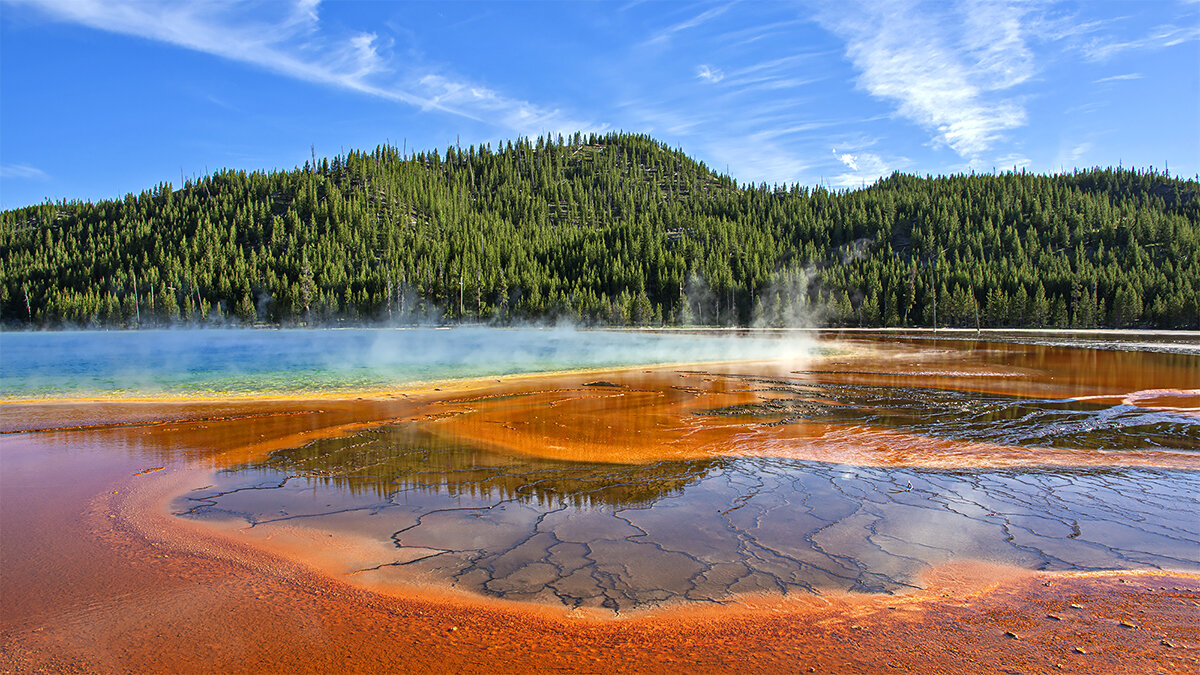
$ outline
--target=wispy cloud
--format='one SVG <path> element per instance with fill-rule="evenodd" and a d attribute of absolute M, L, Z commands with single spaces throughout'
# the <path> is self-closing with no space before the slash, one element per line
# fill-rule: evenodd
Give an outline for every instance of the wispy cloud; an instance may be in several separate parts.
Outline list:
<path fill-rule="evenodd" d="M 377 37 L 374 33 L 355 33 L 339 40 L 323 39 L 319 34 L 318 1 L 298 0 L 288 5 L 277 5 L 282 11 L 266 16 L 224 3 L 140 2 L 115 0 L 16 0 L 39 8 L 56 19 L 96 29 L 159 41 L 260 67 L 301 80 L 335 86 L 406 103 L 428 106 L 432 103 L 398 87 L 386 87 L 373 84 L 369 78 L 383 72 L 384 66 L 375 45 Z"/>
<path fill-rule="evenodd" d="M 890 0 L 857 5 L 857 12 L 840 8 L 819 13 L 820 22 L 846 41 L 846 54 L 859 72 L 858 85 L 872 95 L 898 103 L 897 113 L 934 132 L 934 142 L 947 145 L 962 157 L 977 157 L 995 144 L 1006 132 L 1026 124 L 1024 104 L 1009 90 L 1031 79 L 1036 71 L 1031 50 L 1027 47 L 1022 23 L 1027 9 L 1018 3 L 972 1 L 948 9 L 919 6 L 908 0 Z"/>
<path fill-rule="evenodd" d="M 730 2 L 706 10 L 690 18 L 667 27 L 657 32 L 648 40 L 646 44 L 664 43 L 677 33 L 702 25 L 728 11 L 736 3 Z"/>
<path fill-rule="evenodd" d="M 1091 101 L 1071 106 L 1063 110 L 1062 115 L 1083 115 L 1092 114 L 1102 110 L 1108 107 L 1109 103 L 1098 101 Z"/>
<path fill-rule="evenodd" d="M 1091 140 L 1080 141 L 1063 138 L 1060 143 L 1052 164 L 1050 168 L 1054 170 L 1069 172 L 1079 167 L 1081 161 L 1090 154 L 1094 146 Z"/>
<path fill-rule="evenodd" d="M 1126 52 L 1161 49 L 1182 44 L 1200 39 L 1200 26 L 1191 26 L 1183 27 L 1171 25 L 1163 25 L 1157 27 L 1144 37 L 1132 40 L 1123 40 L 1110 37 L 1094 38 L 1083 46 L 1082 50 L 1085 57 L 1093 61 L 1105 61 Z"/>
<path fill-rule="evenodd" d="M 666 135 L 668 139 L 686 140 L 688 150 L 706 158 L 714 170 L 725 172 L 742 181 L 800 181 L 813 166 L 813 162 L 782 137 L 789 129 L 765 126 L 752 115 L 729 117 L 722 106 L 692 106 L 658 99 L 632 99 L 622 102 L 619 107 L 637 121 L 638 127 L 648 133 Z M 793 118 L 791 126 L 799 127 Z"/>
<path fill-rule="evenodd" d="M 797 66 L 816 57 L 826 55 L 820 52 L 803 52 L 782 57 L 770 59 L 739 68 L 729 73 L 730 85 L 736 85 L 751 84 L 794 74 Z"/>
<path fill-rule="evenodd" d="M 724 73 L 719 69 L 713 68 L 706 64 L 701 64 L 697 70 L 697 76 L 701 79 L 714 83 L 720 82 L 724 77 Z"/>
<path fill-rule="evenodd" d="M 1010 153 L 995 159 L 995 166 L 1002 171 L 1022 169 L 1031 166 L 1032 160 L 1020 153 Z"/>
<path fill-rule="evenodd" d="M 1125 74 L 1115 75 L 1094 80 L 1094 83 L 1107 83 L 1111 82 L 1135 80 L 1142 79 L 1144 76 L 1140 73 L 1129 73 Z"/>
<path fill-rule="evenodd" d="M 23 164 L 9 164 L 7 165 L 0 165 L 0 178 L 11 179 L 34 179 L 43 180 L 48 179 L 48 175 L 43 171 L 35 167 Z"/>
<path fill-rule="evenodd" d="M 762 25 L 757 25 L 728 32 L 723 35 L 716 41 L 720 44 L 735 46 L 742 46 L 756 42 L 774 34 L 778 34 L 781 30 L 805 23 L 802 19 L 790 19 Z"/>
<path fill-rule="evenodd" d="M 550 109 L 520 100 L 511 98 L 489 88 L 437 75 L 430 74 L 423 77 L 417 83 L 420 93 L 439 109 L 468 110 L 480 117 L 523 135 L 536 135 L 544 133 L 603 132 L 609 125 L 573 119 L 557 109 Z"/>
<path fill-rule="evenodd" d="M 451 73 L 421 72 L 408 65 L 402 67 L 389 57 L 390 45 L 373 32 L 352 32 L 334 35 L 321 24 L 319 13 L 320 0 L 293 0 L 289 4 L 241 5 L 220 2 L 190 3 L 165 0 L 142 2 L 135 0 L 9 0 L 38 8 L 55 19 L 96 29 L 158 41 L 262 68 L 294 79 L 356 92 L 364 95 L 507 127 L 518 133 L 536 133 L 539 129 L 594 128 L 598 126 L 571 120 L 555 109 L 502 95 L 491 89 L 455 78 Z"/>
<path fill-rule="evenodd" d="M 727 165 L 733 176 L 745 181 L 798 182 L 814 167 L 814 163 L 798 154 L 794 148 L 775 142 L 748 137 L 728 136 L 704 142 L 702 148 L 720 164 L 714 168 L 723 172 Z"/>
<path fill-rule="evenodd" d="M 770 98 L 755 100 L 754 105 L 760 118 L 765 106 L 773 105 L 768 101 L 778 100 L 778 90 L 798 88 L 826 79 L 826 74 L 814 75 L 815 70 L 802 68 L 801 64 L 826 54 L 807 52 L 763 61 L 729 71 L 718 70 L 706 65 L 702 66 L 698 72 L 699 77 L 713 83 L 721 82 L 726 96 L 732 98 L 759 92 L 773 92 Z"/>

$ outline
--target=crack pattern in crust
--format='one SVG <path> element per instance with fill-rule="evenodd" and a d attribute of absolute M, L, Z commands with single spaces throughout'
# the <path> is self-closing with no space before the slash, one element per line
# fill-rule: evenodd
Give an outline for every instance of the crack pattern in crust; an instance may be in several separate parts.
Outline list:
<path fill-rule="evenodd" d="M 292 526 L 331 532 L 356 532 L 390 543 L 389 553 L 351 570 L 355 577 L 385 582 L 441 584 L 497 598 L 624 611 L 686 601 L 724 603 L 743 593 L 901 592 L 919 585 L 922 571 L 957 558 L 987 559 L 1037 570 L 1200 569 L 1200 478 L 1194 472 L 1136 468 L 949 470 L 846 466 L 790 459 L 731 457 L 636 464 L 571 462 L 489 452 L 430 434 L 411 424 L 398 424 L 274 453 L 261 463 L 223 472 L 218 483 L 187 496 L 183 514 L 192 518 L 237 518 L 253 530 Z M 1000 433 L 1013 434 L 1013 424 L 992 424 Z M 736 414 L 775 412 L 737 409 Z"/>

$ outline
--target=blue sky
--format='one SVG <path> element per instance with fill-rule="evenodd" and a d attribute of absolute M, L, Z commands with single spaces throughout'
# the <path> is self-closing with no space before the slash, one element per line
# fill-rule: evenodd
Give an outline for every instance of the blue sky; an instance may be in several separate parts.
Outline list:
<path fill-rule="evenodd" d="M 1018 168 L 1044 173 L 1099 165 L 1152 166 L 1190 177 L 1200 173 L 1200 1 L 1146 0 L 1135 2 L 782 2 L 327 2 L 296 0 L 257 3 L 105 0 L 2 0 L 0 7 L 0 205 L 9 208 L 54 199 L 112 198 L 226 167 L 252 170 L 294 167 L 309 159 L 385 143 L 425 149 L 561 132 L 622 130 L 647 133 L 742 181 L 858 187 L 895 170 L 923 174 Z"/>

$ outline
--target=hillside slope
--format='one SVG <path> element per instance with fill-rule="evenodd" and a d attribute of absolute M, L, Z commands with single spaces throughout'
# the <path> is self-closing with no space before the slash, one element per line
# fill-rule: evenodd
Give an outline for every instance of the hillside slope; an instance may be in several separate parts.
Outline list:
<path fill-rule="evenodd" d="M 394 146 L 356 152 L 293 170 L 264 173 L 222 171 L 175 189 L 168 184 L 119 200 L 43 204 L 0 213 L 0 322 L 12 326 L 158 326 L 177 323 L 319 323 L 427 320 L 508 322 L 556 317 L 598 324 L 719 324 L 932 325 L 936 325 L 1200 327 L 1200 183 L 1147 172 L 1109 168 L 1049 177 L 1020 173 L 925 178 L 895 174 L 865 189 L 840 192 L 794 186 L 740 185 L 644 135 L 611 134 L 535 140 L 401 156 Z"/>

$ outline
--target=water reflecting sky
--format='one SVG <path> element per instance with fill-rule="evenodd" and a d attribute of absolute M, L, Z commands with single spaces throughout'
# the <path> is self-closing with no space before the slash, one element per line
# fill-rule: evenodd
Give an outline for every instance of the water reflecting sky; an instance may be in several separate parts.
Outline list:
<path fill-rule="evenodd" d="M 678 332 L 582 331 L 566 328 L 521 328 L 507 329 L 462 327 L 451 329 L 421 328 L 395 329 L 196 330 L 0 333 L 4 357 L 0 367 L 0 390 L 6 398 L 81 396 L 86 395 L 180 396 L 341 391 L 387 388 L 418 381 L 574 369 L 733 359 L 785 358 L 791 355 L 807 355 L 814 345 L 809 336 L 793 335 L 782 339 L 717 333 L 695 334 Z"/>
<path fill-rule="evenodd" d="M 167 412 L 125 410 L 111 400 L 75 415 L 75 404 L 10 404 L 7 429 L 25 430 L 24 414 L 48 414 L 52 426 L 99 425 L 110 415 L 132 415 L 149 426 L 122 439 L 146 457 L 207 456 L 205 442 L 230 451 L 211 483 L 176 499 L 175 510 L 188 519 L 241 530 L 247 541 L 300 541 L 286 554 L 338 560 L 346 579 L 367 584 L 427 584 L 508 599 L 622 611 L 677 601 L 728 602 L 743 593 L 904 592 L 933 566 L 968 557 L 1045 570 L 1200 569 L 1200 355 L 1172 336 L 1158 350 L 1107 338 L 1100 350 L 1040 343 L 1025 336 L 1022 344 L 895 335 L 849 335 L 818 343 L 805 334 L 659 333 L 477 328 L 301 331 L 183 331 L 1 335 L 0 384 L 6 397 L 294 394 L 381 390 L 421 380 L 668 363 L 694 365 L 473 383 L 444 391 L 301 401 L 198 404 L 179 420 L 180 437 L 153 420 Z M 325 435 L 327 426 L 341 434 L 262 454 L 257 439 Z M 196 430 L 183 418 L 199 414 Z"/>
<path fill-rule="evenodd" d="M 388 546 L 350 572 L 363 579 L 441 584 L 500 598 L 625 610 L 682 600 L 724 602 L 742 593 L 898 592 L 919 585 L 922 571 L 957 558 L 987 559 L 1037 570 L 1200 569 L 1200 478 L 1195 472 L 1124 468 L 1047 468 L 948 470 L 852 466 L 779 458 L 734 456 L 632 463 L 563 460 L 489 450 L 412 422 L 310 443 L 222 473 L 218 482 L 177 503 L 190 518 L 238 520 L 256 530 L 295 526 L 386 541 Z M 1081 448 L 1100 453 L 1141 447 L 1197 451 L 1200 419 L 1193 415 L 1079 401 L 1045 400 L 927 388 L 813 384 L 752 377 L 742 383 L 772 396 L 764 401 L 691 413 L 716 422 L 731 416 L 785 426 L 816 421 L 900 429 L 915 435 L 1028 446 Z M 504 398 L 504 409 L 519 407 L 522 396 Z"/>

